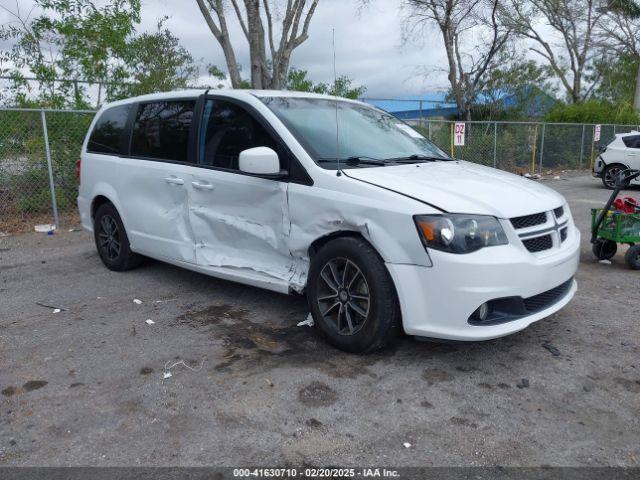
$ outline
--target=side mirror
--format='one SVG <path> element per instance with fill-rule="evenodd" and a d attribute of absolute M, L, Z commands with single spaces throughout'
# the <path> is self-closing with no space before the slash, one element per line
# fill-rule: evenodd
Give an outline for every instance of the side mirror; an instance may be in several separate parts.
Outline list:
<path fill-rule="evenodd" d="M 272 176 L 281 175 L 279 158 L 277 154 L 273 149 L 266 147 L 256 147 L 242 151 L 239 156 L 239 167 L 240 171 L 252 174 Z"/>

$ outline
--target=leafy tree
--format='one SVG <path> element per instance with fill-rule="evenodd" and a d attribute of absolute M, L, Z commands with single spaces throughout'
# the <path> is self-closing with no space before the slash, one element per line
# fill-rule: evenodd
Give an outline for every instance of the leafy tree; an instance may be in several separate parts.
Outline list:
<path fill-rule="evenodd" d="M 605 61 L 598 63 L 596 67 L 601 80 L 593 95 L 595 99 L 607 101 L 613 104 L 626 105 L 632 105 L 634 101 L 634 91 L 632 87 L 635 83 L 640 67 L 640 57 L 629 54 L 622 54 Z"/>
<path fill-rule="evenodd" d="M 182 87 L 196 72 L 191 56 L 163 26 L 164 19 L 159 21 L 157 32 L 135 36 L 135 28 L 140 22 L 140 0 L 112 0 L 98 7 L 92 0 L 35 0 L 33 5 L 43 12 L 37 18 L 23 17 L 19 10 L 13 11 L 1 5 L 12 16 L 13 21 L 0 27 L 0 39 L 10 43 L 10 47 L 0 52 L 0 71 L 13 77 L 10 94 L 5 103 L 46 106 L 58 108 L 72 106 L 78 108 L 89 107 L 88 85 L 77 80 L 102 85 L 105 98 L 114 99 L 136 93 L 145 93 Z M 35 77 L 37 86 L 35 92 L 30 91 L 31 85 L 25 77 Z"/>
<path fill-rule="evenodd" d="M 114 91 L 114 96 L 121 97 L 127 97 L 162 91 L 169 91 L 181 88 L 186 88 L 191 80 L 197 77 L 198 71 L 192 56 L 185 48 L 181 46 L 178 39 L 168 29 L 164 28 L 166 17 L 158 22 L 156 32 L 142 34 L 134 37 L 127 42 L 127 48 L 123 51 L 122 59 L 127 76 L 128 82 Z"/>
<path fill-rule="evenodd" d="M 299 70 L 294 68 L 289 70 L 287 77 L 287 82 L 285 87 L 287 90 L 296 91 L 319 93 L 352 99 L 359 99 L 364 93 L 367 87 L 361 86 L 353 86 L 353 80 L 344 75 L 337 77 L 333 83 L 315 83 L 307 77 L 308 72 L 305 70 Z"/>
<path fill-rule="evenodd" d="M 556 100 L 546 92 L 552 90 L 549 82 L 550 74 L 547 68 L 517 52 L 515 46 L 510 46 L 501 51 L 496 58 L 496 65 L 487 71 L 476 101 L 472 107 L 473 118 L 477 120 L 482 119 L 504 120 L 513 119 L 524 119 L 542 115 Z"/>

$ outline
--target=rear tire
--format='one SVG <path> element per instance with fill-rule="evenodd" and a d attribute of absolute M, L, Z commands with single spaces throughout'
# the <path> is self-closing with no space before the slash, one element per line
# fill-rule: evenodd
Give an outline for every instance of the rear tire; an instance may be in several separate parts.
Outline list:
<path fill-rule="evenodd" d="M 592 246 L 592 251 L 595 256 L 598 260 L 608 260 L 614 257 L 617 251 L 617 243 L 610 240 L 606 240 L 598 238 L 595 241 Z"/>
<path fill-rule="evenodd" d="M 613 164 L 605 167 L 602 173 L 602 177 L 601 177 L 604 187 L 610 190 L 615 189 L 616 185 L 616 178 L 619 173 L 626 169 L 626 167 L 622 165 L 618 164 Z M 628 186 L 628 182 L 627 184 L 624 186 Z"/>
<path fill-rule="evenodd" d="M 307 287 L 307 298 L 317 331 L 334 347 L 351 353 L 368 353 L 387 346 L 396 339 L 401 328 L 401 315 L 394 284 L 384 263 L 375 250 L 363 238 L 343 237 L 332 241 L 323 246 L 312 260 Z"/>
<path fill-rule="evenodd" d="M 625 255 L 625 261 L 628 266 L 632 269 L 636 270 L 640 270 L 640 244 L 637 244 L 630 247 L 627 251 Z"/>
<path fill-rule="evenodd" d="M 106 203 L 99 206 L 94 217 L 94 237 L 98 253 L 104 265 L 109 269 L 113 271 L 125 271 L 138 267 L 142 261 L 142 257 L 131 251 L 129 241 L 122 221 L 118 212 L 112 203 Z"/>

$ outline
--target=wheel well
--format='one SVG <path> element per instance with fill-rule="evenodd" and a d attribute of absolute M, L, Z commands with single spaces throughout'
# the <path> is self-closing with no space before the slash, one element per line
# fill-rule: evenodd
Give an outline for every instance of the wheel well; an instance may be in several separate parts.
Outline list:
<path fill-rule="evenodd" d="M 627 166 L 619 162 L 612 162 L 614 163 L 607 164 L 605 165 L 605 169 L 613 166 L 618 166 L 622 167 L 626 169 L 628 168 Z"/>
<path fill-rule="evenodd" d="M 91 207 L 91 216 L 92 220 L 95 216 L 95 213 L 100 206 L 107 203 L 112 203 L 107 197 L 100 195 L 96 197 L 93 200 Z"/>
<path fill-rule="evenodd" d="M 325 245 L 330 242 L 338 238 L 346 237 L 357 238 L 361 239 L 368 243 L 379 256 L 380 254 L 377 250 L 361 233 L 354 231 L 337 231 L 323 236 L 315 240 L 310 246 L 308 250 L 310 261 L 314 257 L 317 252 Z"/>

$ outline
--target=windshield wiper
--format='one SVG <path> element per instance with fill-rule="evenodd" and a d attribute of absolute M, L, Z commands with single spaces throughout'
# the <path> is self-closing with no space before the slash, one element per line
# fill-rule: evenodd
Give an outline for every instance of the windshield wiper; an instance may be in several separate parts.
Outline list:
<path fill-rule="evenodd" d="M 323 163 L 329 162 L 334 163 L 344 163 L 348 166 L 370 165 L 383 166 L 389 165 L 386 161 L 370 157 L 364 156 L 353 156 L 345 158 L 340 159 L 326 158 L 322 158 L 319 160 Z"/>
<path fill-rule="evenodd" d="M 420 155 L 415 154 L 410 156 L 391 158 L 387 159 L 388 161 L 396 163 L 413 163 L 422 162 L 445 161 L 449 161 L 452 159 L 445 157 L 436 156 Z"/>
<path fill-rule="evenodd" d="M 344 161 L 347 165 L 352 166 L 356 166 L 361 164 L 372 165 L 378 165 L 383 166 L 387 165 L 387 161 L 376 159 L 371 157 L 363 156 L 352 156 L 340 161 Z"/>

